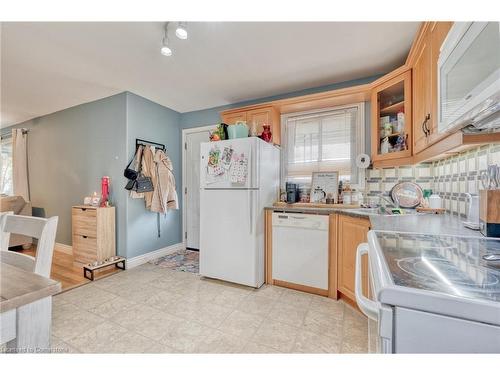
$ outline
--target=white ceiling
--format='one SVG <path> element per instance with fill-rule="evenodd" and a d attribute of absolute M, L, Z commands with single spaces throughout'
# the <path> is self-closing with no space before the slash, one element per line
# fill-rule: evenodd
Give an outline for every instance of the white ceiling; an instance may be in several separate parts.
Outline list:
<path fill-rule="evenodd" d="M 178 40 L 172 33 L 170 37 L 174 54 L 171 58 L 160 54 L 163 24 L 147 22 L 93 23 L 3 23 L 1 31 L 1 123 L 6 126 L 124 91 L 130 91 L 180 112 L 196 110 L 369 76 L 387 72 L 403 63 L 420 23 L 414 22 L 349 23 L 345 22 L 310 23 L 274 22 L 270 23 L 200 22 L 188 24 L 189 40 Z"/>

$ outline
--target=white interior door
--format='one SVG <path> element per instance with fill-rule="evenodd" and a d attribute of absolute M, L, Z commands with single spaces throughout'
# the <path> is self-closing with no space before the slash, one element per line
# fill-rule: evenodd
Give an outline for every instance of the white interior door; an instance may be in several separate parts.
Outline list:
<path fill-rule="evenodd" d="M 184 199 L 186 219 L 185 235 L 187 248 L 195 249 L 199 249 L 200 223 L 199 219 L 200 205 L 200 144 L 209 140 L 209 130 L 201 130 L 198 132 L 191 132 L 186 134 L 185 142 L 185 171 L 186 175 L 185 180 L 186 185 L 184 193 Z"/>

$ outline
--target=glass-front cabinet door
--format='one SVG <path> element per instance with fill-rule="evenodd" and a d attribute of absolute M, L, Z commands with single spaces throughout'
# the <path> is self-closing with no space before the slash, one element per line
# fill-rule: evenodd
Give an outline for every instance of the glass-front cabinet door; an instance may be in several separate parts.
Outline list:
<path fill-rule="evenodd" d="M 371 147 L 372 158 L 374 162 L 386 160 L 390 160 L 402 158 L 407 158 L 411 156 L 412 139 L 411 112 L 411 71 L 406 71 L 374 88 L 372 92 L 371 109 L 372 114 L 371 118 L 372 140 Z"/>

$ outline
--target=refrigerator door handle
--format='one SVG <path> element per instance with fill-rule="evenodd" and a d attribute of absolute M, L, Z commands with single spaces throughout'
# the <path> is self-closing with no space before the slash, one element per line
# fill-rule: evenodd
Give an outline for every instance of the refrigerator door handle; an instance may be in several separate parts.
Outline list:
<path fill-rule="evenodd" d="M 249 233 L 252 234 L 253 232 L 253 205 L 252 190 L 248 190 L 248 194 L 249 210 Z"/>

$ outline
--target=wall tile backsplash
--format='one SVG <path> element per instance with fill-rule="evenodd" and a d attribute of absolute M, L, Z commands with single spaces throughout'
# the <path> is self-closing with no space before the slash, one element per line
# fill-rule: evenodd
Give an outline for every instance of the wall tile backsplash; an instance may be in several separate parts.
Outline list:
<path fill-rule="evenodd" d="M 373 203 L 380 203 L 378 195 L 382 193 L 387 195 L 392 187 L 399 181 L 414 181 L 424 189 L 430 189 L 442 197 L 444 207 L 448 212 L 458 215 L 466 215 L 467 200 L 465 193 L 477 194 L 481 186 L 479 175 L 480 171 L 486 170 L 488 165 L 495 164 L 500 164 L 500 144 L 495 144 L 478 147 L 442 160 L 429 163 L 423 163 L 411 166 L 402 166 L 393 168 L 375 169 L 368 169 L 366 174 L 365 201 Z"/>

